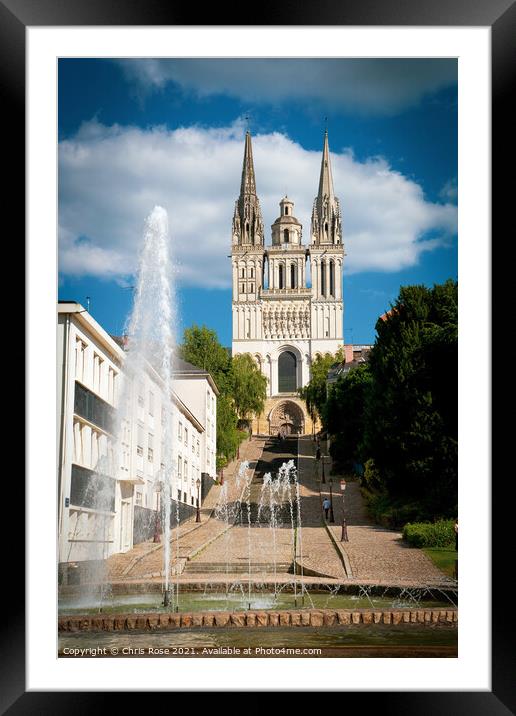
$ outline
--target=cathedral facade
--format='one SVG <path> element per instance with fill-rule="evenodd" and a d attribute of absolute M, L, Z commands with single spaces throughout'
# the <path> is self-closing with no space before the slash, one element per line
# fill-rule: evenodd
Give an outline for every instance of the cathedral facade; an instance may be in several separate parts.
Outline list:
<path fill-rule="evenodd" d="M 253 432 L 264 434 L 303 434 L 312 432 L 314 426 L 297 391 L 309 382 L 312 361 L 318 354 L 335 353 L 343 346 L 343 316 L 342 275 L 344 254 L 340 204 L 334 193 L 327 132 L 325 132 L 318 192 L 313 205 L 309 241 L 304 245 L 301 225 L 295 216 L 294 202 L 286 196 L 279 202 L 280 214 L 272 226 L 271 244 L 266 245 L 264 226 L 256 184 L 250 131 L 246 132 L 240 194 L 235 206 L 232 228 L 232 354 L 250 353 L 268 379 L 268 396 L 264 413 L 254 420 Z"/>

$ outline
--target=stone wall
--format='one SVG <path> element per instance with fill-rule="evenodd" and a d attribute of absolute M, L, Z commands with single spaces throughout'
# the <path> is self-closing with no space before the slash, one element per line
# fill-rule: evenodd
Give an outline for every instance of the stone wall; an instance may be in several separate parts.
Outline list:
<path fill-rule="evenodd" d="M 135 504 L 134 511 L 133 534 L 133 544 L 135 545 L 145 541 L 153 539 L 156 522 L 156 510 L 150 509 Z M 196 507 L 178 502 L 172 500 L 171 511 L 171 527 L 175 527 L 177 520 L 177 506 L 179 503 L 179 522 L 181 523 L 196 513 Z"/>
<path fill-rule="evenodd" d="M 85 615 L 59 616 L 59 632 L 101 631 L 117 631 L 136 630 L 141 631 L 199 627 L 205 628 L 224 627 L 248 628 L 263 627 L 329 627 L 334 626 L 384 624 L 394 625 L 407 624 L 456 626 L 458 619 L 457 609 L 444 610 L 432 609 L 389 609 L 385 610 L 363 609 L 359 610 L 301 609 L 299 610 L 280 610 L 228 612 L 157 613 L 141 614 Z"/>

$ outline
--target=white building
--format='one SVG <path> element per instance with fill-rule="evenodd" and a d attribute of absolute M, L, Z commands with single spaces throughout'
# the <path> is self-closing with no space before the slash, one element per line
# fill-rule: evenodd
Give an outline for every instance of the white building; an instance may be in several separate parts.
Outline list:
<path fill-rule="evenodd" d="M 246 136 L 240 195 L 235 205 L 232 230 L 233 337 L 232 354 L 251 353 L 268 379 L 268 397 L 264 415 L 254 421 L 253 431 L 275 434 L 279 429 L 296 433 L 310 432 L 312 426 L 303 402 L 297 396 L 297 391 L 309 382 L 312 359 L 318 354 L 335 353 L 343 346 L 343 315 L 342 278 L 344 251 L 339 200 L 334 193 L 327 132 L 325 134 L 318 192 L 313 205 L 309 245 L 305 246 L 302 240 L 302 226 L 294 216 L 294 202 L 286 196 L 280 202 L 280 215 L 272 225 L 272 244 L 266 248 L 263 222 L 256 186 L 250 132 Z M 307 265 L 310 269 L 311 285 L 307 282 Z"/>
<path fill-rule="evenodd" d="M 151 366 L 129 383 L 124 369 L 125 353 L 120 341 L 113 340 L 80 304 L 73 302 L 60 302 L 58 308 L 58 504 L 59 563 L 103 559 L 114 553 L 126 551 L 136 542 L 151 538 L 155 528 L 163 468 L 162 430 L 165 417 L 161 379 Z M 215 479 L 217 389 L 210 375 L 181 362 L 177 385 L 174 375 L 171 401 L 174 466 L 172 480 L 173 520 L 178 512 L 182 520 L 196 510 L 198 490 L 197 480 L 201 480 L 200 501 Z M 130 418 L 119 421 L 120 400 L 129 401 L 122 414 Z M 116 451 L 113 431 L 120 429 L 120 447 Z"/>

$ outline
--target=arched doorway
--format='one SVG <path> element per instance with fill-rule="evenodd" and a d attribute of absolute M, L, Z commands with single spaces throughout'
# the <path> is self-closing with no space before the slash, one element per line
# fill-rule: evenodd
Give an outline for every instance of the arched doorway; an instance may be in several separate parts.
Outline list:
<path fill-rule="evenodd" d="M 299 435 L 304 434 L 304 415 L 302 410 L 297 404 L 292 401 L 281 401 L 271 412 L 269 418 L 269 430 L 271 435 L 276 435 L 280 432 L 285 435 Z"/>
<path fill-rule="evenodd" d="M 280 355 L 278 361 L 278 393 L 294 393 L 297 389 L 297 359 L 294 353 L 290 351 L 283 351 Z"/>

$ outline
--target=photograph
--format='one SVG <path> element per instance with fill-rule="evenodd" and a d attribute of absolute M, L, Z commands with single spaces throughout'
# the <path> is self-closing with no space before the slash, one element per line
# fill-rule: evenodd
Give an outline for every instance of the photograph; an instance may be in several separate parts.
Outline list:
<path fill-rule="evenodd" d="M 168 57 L 58 57 L 57 62 L 57 298 L 56 325 L 57 481 L 57 659 L 137 658 L 210 659 L 459 658 L 458 339 L 459 274 L 458 165 L 459 60 L 455 57 Z"/>

